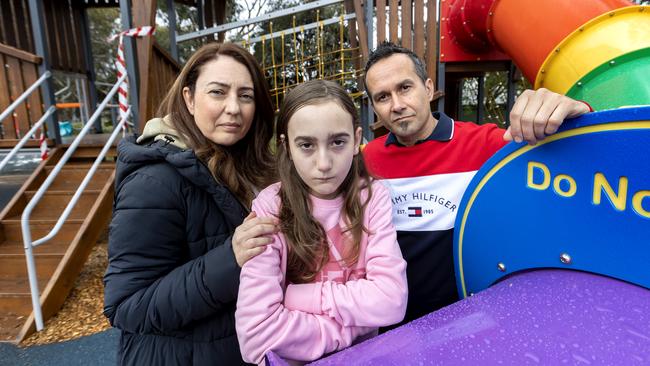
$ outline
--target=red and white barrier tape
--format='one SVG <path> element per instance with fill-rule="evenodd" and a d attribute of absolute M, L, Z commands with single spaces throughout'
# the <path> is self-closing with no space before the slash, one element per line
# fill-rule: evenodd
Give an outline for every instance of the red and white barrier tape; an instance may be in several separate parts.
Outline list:
<path fill-rule="evenodd" d="M 48 157 L 48 150 L 47 141 L 44 129 L 45 128 L 41 127 L 39 142 L 39 146 L 42 160 L 46 160 Z"/>
<path fill-rule="evenodd" d="M 128 73 L 127 72 L 126 64 L 124 54 L 123 37 L 143 37 L 153 35 L 155 31 L 155 27 L 151 26 L 145 26 L 141 27 L 133 28 L 122 32 L 112 37 L 111 36 L 111 41 L 118 37 L 119 37 L 119 41 L 116 64 L 117 72 L 117 79 Z M 128 109 L 128 77 L 120 85 L 118 88 L 118 103 L 120 111 L 120 120 L 126 117 L 126 113 Z M 124 127 L 126 130 L 126 123 Z"/>

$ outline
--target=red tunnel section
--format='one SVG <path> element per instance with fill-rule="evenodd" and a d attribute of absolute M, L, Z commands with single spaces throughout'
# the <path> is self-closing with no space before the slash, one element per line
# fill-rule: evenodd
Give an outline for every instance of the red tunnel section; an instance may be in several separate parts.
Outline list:
<path fill-rule="evenodd" d="M 546 58 L 562 40 L 589 20 L 609 11 L 634 4 L 625 0 L 471 0 L 442 0 L 441 19 L 444 23 L 443 30 L 443 42 L 441 42 L 441 62 L 458 61 L 474 61 L 478 59 L 495 59 L 496 50 L 502 51 L 516 63 L 527 79 L 533 82 L 541 66 Z M 445 33 L 449 38 L 448 42 L 444 42 Z M 453 48 L 460 48 L 455 53 Z"/>

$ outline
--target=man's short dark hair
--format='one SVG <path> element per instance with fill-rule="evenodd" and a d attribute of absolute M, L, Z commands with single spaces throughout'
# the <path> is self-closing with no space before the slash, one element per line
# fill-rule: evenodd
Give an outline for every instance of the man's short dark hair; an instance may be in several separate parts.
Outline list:
<path fill-rule="evenodd" d="M 381 42 L 376 49 L 370 53 L 369 58 L 364 70 L 364 84 L 367 80 L 367 74 L 369 69 L 376 63 L 381 60 L 389 57 L 395 54 L 405 54 L 412 60 L 414 67 L 416 73 L 423 83 L 428 79 L 424 64 L 420 58 L 412 51 L 388 41 Z"/>

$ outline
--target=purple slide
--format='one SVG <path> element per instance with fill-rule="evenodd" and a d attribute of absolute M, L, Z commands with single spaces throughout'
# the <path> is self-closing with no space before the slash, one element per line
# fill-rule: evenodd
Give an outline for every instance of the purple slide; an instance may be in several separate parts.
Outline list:
<path fill-rule="evenodd" d="M 386 333 L 328 357 L 315 361 L 311 365 L 554 365 L 650 365 L 650 291 L 632 284 L 602 276 L 578 271 L 551 269 L 545 269 L 516 274 L 473 296 Z M 266 358 L 269 365 L 287 365 L 280 357 L 270 352 Z"/>

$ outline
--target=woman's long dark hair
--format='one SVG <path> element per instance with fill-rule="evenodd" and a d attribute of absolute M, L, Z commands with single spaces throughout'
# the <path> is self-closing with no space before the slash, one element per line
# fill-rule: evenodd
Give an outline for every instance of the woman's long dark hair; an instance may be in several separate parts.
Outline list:
<path fill-rule="evenodd" d="M 281 206 L 279 214 L 281 229 L 288 243 L 287 279 L 292 283 L 310 283 L 329 260 L 329 250 L 325 230 L 313 216 L 308 186 L 301 179 L 290 157 L 288 142 L 278 139 L 278 169 L 281 186 L 279 193 L 281 200 Z M 365 166 L 360 152 L 354 156 L 350 170 L 338 190 L 344 200 L 343 212 L 347 227 L 343 231 L 351 235 L 352 245 L 342 254 L 347 265 L 350 266 L 358 261 L 362 234 L 366 229 L 363 225 L 363 217 L 364 211 L 371 197 L 371 178 Z M 354 131 L 359 125 L 356 108 L 351 98 L 339 84 L 330 81 L 312 80 L 299 85 L 289 92 L 285 97 L 278 116 L 276 135 L 288 137 L 288 125 L 291 118 L 300 108 L 309 105 L 316 105 L 331 101 L 336 103 L 352 116 Z M 360 192 L 364 189 L 368 189 L 368 195 L 365 201 L 361 202 Z"/>
<path fill-rule="evenodd" d="M 159 116 L 169 116 L 173 128 L 180 134 L 184 141 L 207 166 L 216 180 L 223 184 L 249 209 L 254 195 L 253 188 L 264 188 L 275 180 L 274 161 L 270 143 L 273 136 L 273 124 L 274 112 L 266 80 L 255 59 L 249 52 L 234 44 L 228 43 L 209 43 L 195 52 L 185 65 L 158 109 Z M 232 146 L 221 146 L 211 141 L 203 135 L 196 124 L 194 117 L 188 110 L 183 97 L 183 88 L 188 87 L 193 97 L 196 89 L 196 82 L 205 64 L 222 56 L 230 56 L 246 67 L 250 74 L 254 85 L 255 113 L 251 128 L 243 138 Z"/>

